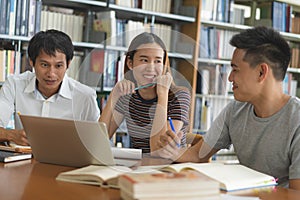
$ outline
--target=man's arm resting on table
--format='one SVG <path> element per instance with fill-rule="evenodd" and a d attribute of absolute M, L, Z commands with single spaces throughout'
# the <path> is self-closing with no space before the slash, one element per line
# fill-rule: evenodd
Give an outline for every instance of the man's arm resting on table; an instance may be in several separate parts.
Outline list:
<path fill-rule="evenodd" d="M 177 162 L 208 162 L 212 155 L 214 155 L 217 151 L 218 153 L 218 149 L 216 149 L 212 148 L 201 139 L 194 145 L 189 148 L 186 149 L 182 149 L 179 158 L 174 161 Z"/>
<path fill-rule="evenodd" d="M 9 138 L 9 134 L 7 133 L 8 131 L 2 127 L 0 127 L 0 140 L 1 142 L 5 142 L 10 140 L 13 138 Z"/>
<path fill-rule="evenodd" d="M 19 145 L 21 145 L 25 146 L 29 145 L 29 143 L 28 141 L 24 130 L 20 130 L 12 129 L 8 130 L 3 128 L 4 127 L 0 127 L 0 141 L 12 141 Z"/>
<path fill-rule="evenodd" d="M 289 188 L 291 189 L 300 190 L 300 179 L 290 179 L 289 182 Z"/>

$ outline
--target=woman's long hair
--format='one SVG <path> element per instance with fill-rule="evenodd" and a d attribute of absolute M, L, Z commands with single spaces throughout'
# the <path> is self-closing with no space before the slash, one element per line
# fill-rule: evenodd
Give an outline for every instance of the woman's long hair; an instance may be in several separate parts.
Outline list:
<path fill-rule="evenodd" d="M 163 62 L 163 73 L 161 74 L 166 74 L 168 71 L 171 75 L 172 74 L 171 72 L 169 60 L 165 44 L 164 43 L 157 35 L 153 33 L 143 32 L 135 37 L 130 44 L 130 45 L 126 54 L 125 62 L 124 67 L 124 75 L 125 79 L 129 80 L 135 83 L 136 83 L 136 81 L 133 76 L 132 70 L 130 70 L 127 64 L 128 59 L 129 60 L 133 60 L 133 58 L 135 54 L 137 51 L 138 47 L 144 44 L 150 44 L 155 43 L 159 45 L 163 50 L 164 51 Z M 174 85 L 174 81 L 173 80 L 172 85 Z"/>

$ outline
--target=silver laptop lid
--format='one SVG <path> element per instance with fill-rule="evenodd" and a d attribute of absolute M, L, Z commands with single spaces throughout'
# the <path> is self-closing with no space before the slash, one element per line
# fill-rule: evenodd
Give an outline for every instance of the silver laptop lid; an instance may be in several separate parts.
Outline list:
<path fill-rule="evenodd" d="M 92 164 L 99 165 L 115 165 L 115 163 L 111 149 L 106 127 L 104 123 L 61 119 L 41 117 L 36 116 L 20 115 L 20 118 L 31 146 L 34 159 L 40 162 L 54 164 L 70 166 L 76 167 L 80 167 Z"/>

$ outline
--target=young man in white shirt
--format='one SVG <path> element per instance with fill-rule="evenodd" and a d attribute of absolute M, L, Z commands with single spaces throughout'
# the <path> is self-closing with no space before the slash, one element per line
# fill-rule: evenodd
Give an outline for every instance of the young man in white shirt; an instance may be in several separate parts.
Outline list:
<path fill-rule="evenodd" d="M 96 92 L 91 88 L 78 82 L 68 77 L 66 71 L 73 57 L 74 47 L 69 36 L 60 31 L 54 30 L 49 30 L 36 33 L 29 42 L 28 49 L 29 62 L 33 68 L 33 72 L 27 71 L 19 75 L 9 76 L 3 85 L 0 91 L 0 142 L 4 142 L 11 141 L 20 145 L 29 145 L 24 131 L 16 113 L 20 112 L 21 114 L 58 118 L 93 121 L 97 121 L 100 116 L 100 111 L 96 99 Z M 15 125 L 16 129 L 9 130 L 5 128 L 14 113 L 15 119 Z"/>

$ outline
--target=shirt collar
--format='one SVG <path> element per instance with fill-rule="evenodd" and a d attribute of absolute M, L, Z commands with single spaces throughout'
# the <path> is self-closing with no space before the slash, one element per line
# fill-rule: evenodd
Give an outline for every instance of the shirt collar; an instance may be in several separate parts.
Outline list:
<path fill-rule="evenodd" d="M 36 87 L 36 76 L 32 76 L 31 79 L 30 79 L 28 84 L 25 88 L 24 92 L 27 93 L 31 93 L 35 91 Z"/>
<path fill-rule="evenodd" d="M 69 78 L 66 73 L 62 82 L 62 84 L 58 93 L 60 95 L 63 97 L 70 99 L 72 98 L 71 90 L 70 85 L 71 84 L 69 80 Z"/>
<path fill-rule="evenodd" d="M 69 83 L 69 79 L 66 73 L 63 79 L 62 84 L 59 91 L 58 90 L 58 95 L 63 97 L 66 98 L 70 99 L 72 98 L 70 85 Z M 36 88 L 36 76 L 33 76 L 29 82 L 29 83 L 26 87 L 24 91 L 26 93 L 30 93 L 35 92 Z"/>

